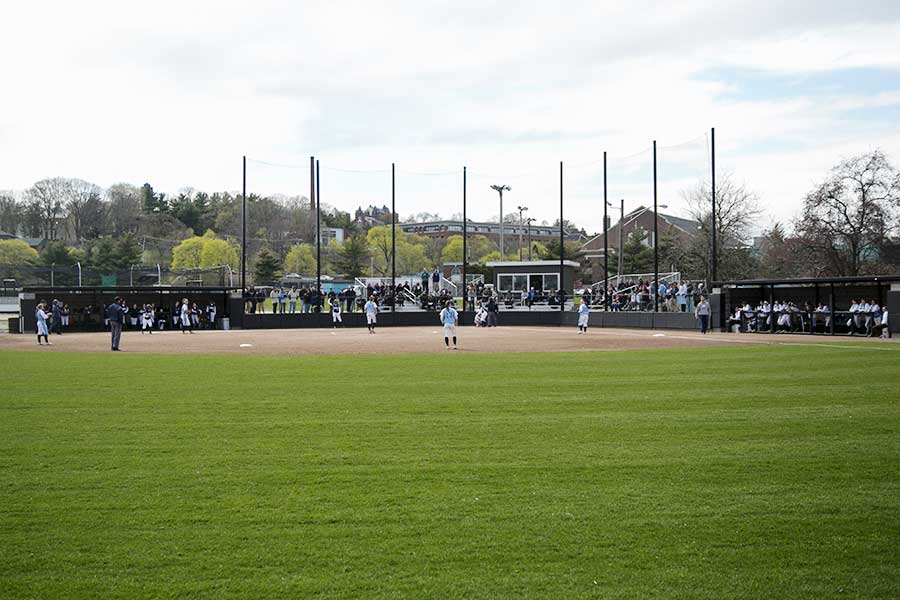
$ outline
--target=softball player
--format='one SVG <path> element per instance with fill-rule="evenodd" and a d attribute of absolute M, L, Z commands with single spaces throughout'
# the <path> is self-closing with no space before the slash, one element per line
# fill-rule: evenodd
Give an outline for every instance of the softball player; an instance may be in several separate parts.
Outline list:
<path fill-rule="evenodd" d="M 337 324 L 342 323 L 341 310 L 341 303 L 339 299 L 335 296 L 330 299 L 329 302 L 331 308 L 331 312 L 333 320 L 333 327 L 337 328 Z"/>
<path fill-rule="evenodd" d="M 364 306 L 364 310 L 366 314 L 367 324 L 369 333 L 374 334 L 375 332 L 375 327 L 377 320 L 378 307 L 374 301 L 374 297 L 370 295 L 369 299 Z"/>
<path fill-rule="evenodd" d="M 453 350 L 457 350 L 457 342 L 456 327 L 458 319 L 458 314 L 456 309 L 449 303 L 441 310 L 440 317 L 444 327 L 444 334 L 445 346 L 449 349 L 450 338 L 452 337 L 453 345 Z"/>
<path fill-rule="evenodd" d="M 590 308 L 588 302 L 582 299 L 579 309 L 577 326 L 578 324 L 578 334 L 586 334 L 588 326 L 589 318 L 589 312 Z"/>

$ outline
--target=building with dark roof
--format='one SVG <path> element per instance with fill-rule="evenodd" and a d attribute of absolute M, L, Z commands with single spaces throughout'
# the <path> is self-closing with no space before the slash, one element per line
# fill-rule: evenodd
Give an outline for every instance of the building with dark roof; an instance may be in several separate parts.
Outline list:
<path fill-rule="evenodd" d="M 620 236 L 624 236 L 623 243 L 627 240 L 629 235 L 635 231 L 644 231 L 646 235 L 644 243 L 651 248 L 655 241 L 653 237 L 654 227 L 654 213 L 652 209 L 640 206 L 624 216 L 621 221 L 608 227 L 608 243 L 604 245 L 604 236 L 602 232 L 589 239 L 582 245 L 583 259 L 590 267 L 593 281 L 602 281 L 604 277 L 603 269 L 604 251 L 605 245 L 609 250 L 610 254 L 614 254 L 619 245 Z M 661 213 L 657 213 L 659 218 L 658 227 L 660 238 L 672 235 L 677 242 L 683 242 L 700 232 L 700 223 L 689 219 Z"/>

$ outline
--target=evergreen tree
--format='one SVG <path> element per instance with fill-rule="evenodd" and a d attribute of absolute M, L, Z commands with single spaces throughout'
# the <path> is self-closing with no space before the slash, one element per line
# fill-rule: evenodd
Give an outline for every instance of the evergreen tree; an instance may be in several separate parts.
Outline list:
<path fill-rule="evenodd" d="M 281 262 L 276 255 L 271 252 L 266 246 L 263 246 L 257 254 L 255 263 L 254 272 L 255 282 L 259 285 L 268 284 L 274 282 L 280 273 L 281 267 Z"/>
<path fill-rule="evenodd" d="M 631 232 L 623 245 L 623 268 L 626 274 L 647 273 L 653 270 L 654 255 L 653 248 L 646 244 L 647 232 L 642 229 L 638 229 Z"/>
<path fill-rule="evenodd" d="M 368 241 L 365 235 L 361 234 L 357 234 L 346 239 L 338 253 L 336 264 L 338 271 L 351 277 L 357 277 L 363 275 L 366 269 L 366 263 L 369 257 L 369 248 Z"/>

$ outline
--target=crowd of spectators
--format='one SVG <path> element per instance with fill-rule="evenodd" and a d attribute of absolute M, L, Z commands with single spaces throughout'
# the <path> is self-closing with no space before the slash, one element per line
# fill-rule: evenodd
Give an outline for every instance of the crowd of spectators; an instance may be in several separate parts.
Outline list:
<path fill-rule="evenodd" d="M 654 297 L 657 292 L 655 284 L 652 280 L 640 279 L 636 281 L 624 280 L 610 285 L 594 298 L 590 290 L 586 291 L 588 301 L 593 306 L 605 306 L 608 297 L 610 311 L 652 311 L 654 307 Z M 708 294 L 703 282 L 695 283 L 688 281 L 683 281 L 679 283 L 671 283 L 659 282 L 657 309 L 662 312 L 681 312 L 690 313 L 694 311 L 702 296 Z"/>

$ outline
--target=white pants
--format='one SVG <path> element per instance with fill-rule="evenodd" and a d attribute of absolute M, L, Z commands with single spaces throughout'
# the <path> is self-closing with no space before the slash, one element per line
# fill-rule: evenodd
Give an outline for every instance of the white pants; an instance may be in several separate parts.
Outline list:
<path fill-rule="evenodd" d="M 336 311 L 332 311 L 333 321 L 335 323 L 341 323 L 342 321 L 341 313 Z"/>
<path fill-rule="evenodd" d="M 444 337 L 449 338 L 456 337 L 456 325 L 444 324 Z"/>
<path fill-rule="evenodd" d="M 585 327 L 585 329 L 588 325 L 589 318 L 589 314 L 580 314 L 578 318 L 578 327 Z"/>
<path fill-rule="evenodd" d="M 367 313 L 366 316 L 367 320 L 367 324 L 371 325 L 375 325 L 376 323 L 376 314 L 374 313 Z"/>

